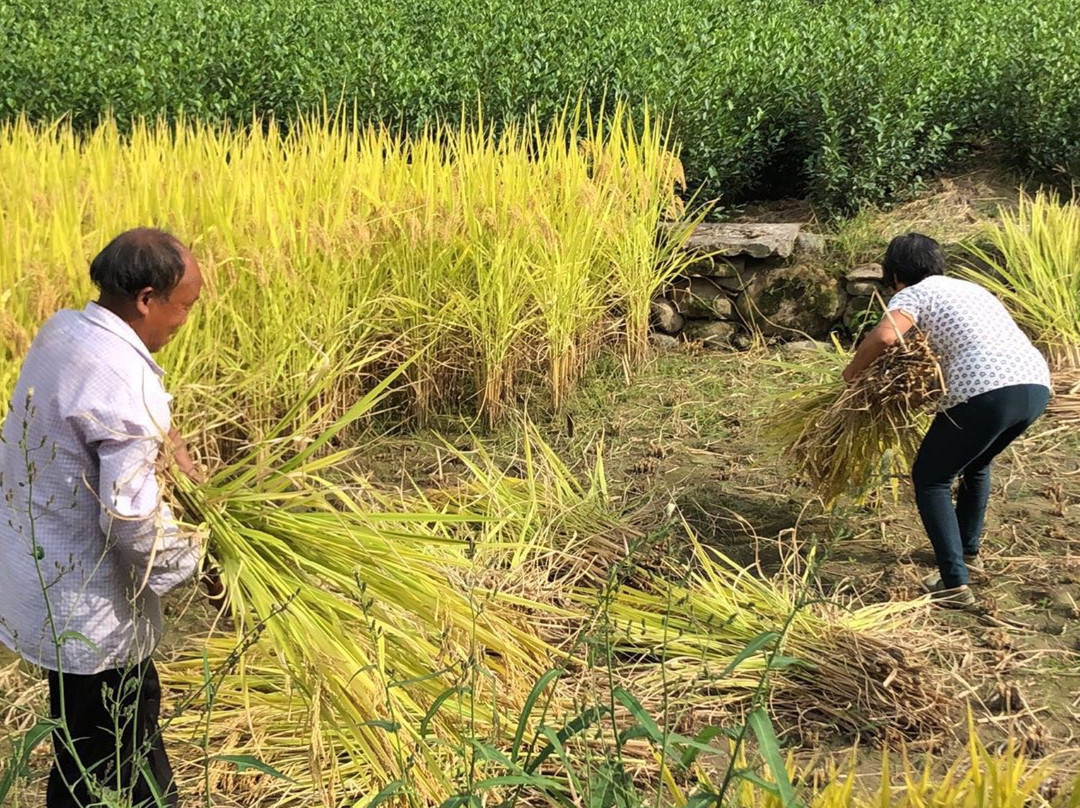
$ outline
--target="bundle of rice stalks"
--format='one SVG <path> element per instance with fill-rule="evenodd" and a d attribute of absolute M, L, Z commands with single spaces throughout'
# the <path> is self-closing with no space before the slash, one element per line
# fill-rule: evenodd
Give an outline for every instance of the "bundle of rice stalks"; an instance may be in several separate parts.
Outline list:
<path fill-rule="evenodd" d="M 540 584 L 558 583 L 562 589 L 602 583 L 610 567 L 627 554 L 629 545 L 641 536 L 628 520 L 611 506 L 603 458 L 603 447 L 598 445 L 583 480 L 542 437 L 536 427 L 525 420 L 514 460 L 501 462 L 479 441 L 468 452 L 446 447 L 455 463 L 465 470 L 458 482 L 422 494 L 424 503 L 457 513 L 484 513 L 485 521 L 476 524 L 478 559 L 485 560 L 497 555 L 498 571 L 505 576 L 507 571 L 521 573 L 518 577 Z M 557 598 L 562 591 L 550 593 Z"/>
<path fill-rule="evenodd" d="M 482 513 L 378 508 L 378 495 L 365 496 L 364 481 L 349 476 L 342 465 L 351 452 L 327 450 L 338 434 L 377 405 L 394 379 L 390 376 L 357 403 L 327 431 L 299 442 L 279 429 L 269 443 L 219 471 L 201 487 L 178 479 L 175 494 L 185 514 L 209 534 L 209 551 L 220 570 L 238 633 L 263 630 L 278 664 L 310 708 L 338 729 L 338 753 L 364 768 L 368 781 L 384 785 L 408 777 L 411 791 L 423 799 L 454 788 L 447 774 L 446 748 L 455 748 L 460 733 L 493 726 L 502 711 L 519 709 L 533 683 L 547 668 L 555 652 L 540 636 L 532 620 L 552 607 L 499 589 L 498 580 L 482 574 L 470 533 L 487 519 Z M 301 423 L 300 435 L 325 418 L 324 405 L 299 418 L 309 407 L 303 402 L 282 423 Z M 462 526 L 460 536 L 449 525 Z"/>
<path fill-rule="evenodd" d="M 832 367 L 830 380 L 800 389 L 787 397 L 767 426 L 766 431 L 784 447 L 784 453 L 801 476 L 830 507 L 845 492 L 867 493 L 885 477 L 895 478 L 915 458 L 929 409 L 945 392 L 943 373 L 925 335 L 915 330 L 891 346 L 850 386 L 840 380 L 840 363 Z M 834 356 L 846 361 L 851 356 L 839 350 Z"/>
<path fill-rule="evenodd" d="M 615 627 L 612 638 L 621 656 L 639 659 L 624 672 L 645 702 L 657 705 L 666 687 L 669 703 L 687 706 L 688 729 L 716 721 L 749 705 L 766 674 L 771 715 L 803 737 L 812 737 L 823 728 L 851 735 L 924 737 L 946 730 L 949 718 L 944 676 L 929 657 L 933 649 L 943 647 L 940 632 L 920 629 L 924 607 L 919 601 L 867 605 L 836 603 L 807 594 L 807 580 L 790 572 L 764 579 L 715 551 L 706 550 L 690 533 L 695 570 L 684 584 L 653 576 L 643 585 L 623 585 L 612 599 L 608 610 Z M 644 689 L 651 686 L 656 695 L 652 700 Z"/>

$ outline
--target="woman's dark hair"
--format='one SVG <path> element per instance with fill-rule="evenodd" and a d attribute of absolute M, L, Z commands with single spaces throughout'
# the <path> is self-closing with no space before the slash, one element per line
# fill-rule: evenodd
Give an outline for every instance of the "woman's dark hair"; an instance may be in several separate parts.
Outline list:
<path fill-rule="evenodd" d="M 887 249 L 883 263 L 883 280 L 887 286 L 894 287 L 899 283 L 909 286 L 917 283 L 929 276 L 944 274 L 946 266 L 946 257 L 943 249 L 937 241 L 927 236 L 913 232 L 893 238 Z"/>
<path fill-rule="evenodd" d="M 148 228 L 128 230 L 114 238 L 93 260 L 90 267 L 90 278 L 104 295 L 132 300 L 147 286 L 166 299 L 180 281 L 184 272 L 186 249 L 175 237 L 165 231 Z"/>

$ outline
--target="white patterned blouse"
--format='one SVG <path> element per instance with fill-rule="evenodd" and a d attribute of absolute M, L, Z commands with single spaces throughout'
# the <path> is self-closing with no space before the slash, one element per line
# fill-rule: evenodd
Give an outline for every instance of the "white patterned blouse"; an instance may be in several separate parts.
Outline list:
<path fill-rule="evenodd" d="M 938 406 L 943 410 L 955 406 L 983 393 L 1010 386 L 1032 384 L 1050 387 L 1050 374 L 1044 357 L 1021 330 L 1003 305 L 991 292 L 972 282 L 945 276 L 931 276 L 896 293 L 888 303 L 889 310 L 904 312 L 926 334 L 941 363 L 947 392 Z"/>

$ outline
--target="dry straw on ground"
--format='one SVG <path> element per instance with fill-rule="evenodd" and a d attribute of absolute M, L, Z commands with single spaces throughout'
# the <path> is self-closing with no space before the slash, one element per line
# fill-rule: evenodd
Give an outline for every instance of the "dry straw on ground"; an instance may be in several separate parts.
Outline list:
<path fill-rule="evenodd" d="M 1053 372 L 1054 394 L 1047 408 L 1049 412 L 1068 425 L 1080 425 L 1080 368 L 1068 368 Z"/>

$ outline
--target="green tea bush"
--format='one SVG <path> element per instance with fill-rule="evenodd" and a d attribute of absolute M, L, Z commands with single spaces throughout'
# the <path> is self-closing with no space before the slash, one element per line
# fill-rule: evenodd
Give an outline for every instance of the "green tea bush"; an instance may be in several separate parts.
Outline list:
<path fill-rule="evenodd" d="M 804 193 L 837 209 L 886 198 L 947 167 L 971 147 L 992 146 L 1019 165 L 1041 170 L 1080 170 L 1080 5 L 1071 0 L 690 0 L 281 0 L 0 0 L 0 117 L 23 113 L 37 121 L 68 115 L 78 126 L 91 126 L 109 109 L 122 121 L 141 115 L 194 115 L 208 120 L 249 122 L 255 114 L 287 122 L 295 113 L 342 101 L 361 118 L 414 128 L 435 119 L 453 120 L 482 107 L 492 124 L 533 111 L 548 117 L 582 94 L 592 106 L 619 97 L 669 115 L 692 185 L 730 200 L 771 193 Z"/>

